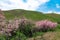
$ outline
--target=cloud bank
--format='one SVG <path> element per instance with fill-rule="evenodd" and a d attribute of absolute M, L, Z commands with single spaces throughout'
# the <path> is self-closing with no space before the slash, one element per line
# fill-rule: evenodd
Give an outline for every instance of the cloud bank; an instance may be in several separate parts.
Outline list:
<path fill-rule="evenodd" d="M 45 3 L 51 1 L 49 0 L 1 0 L 0 3 L 0 9 L 5 10 L 17 9 L 21 9 L 30 10 L 36 10 L 40 5 L 45 4 Z"/>
<path fill-rule="evenodd" d="M 46 13 L 51 13 L 60 14 L 60 12 L 58 12 L 50 10 L 51 11 L 43 12 Z"/>

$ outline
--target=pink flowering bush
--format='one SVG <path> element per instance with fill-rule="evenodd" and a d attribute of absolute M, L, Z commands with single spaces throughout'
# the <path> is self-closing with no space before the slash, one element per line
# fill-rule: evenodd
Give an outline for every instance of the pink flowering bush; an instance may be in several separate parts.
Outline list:
<path fill-rule="evenodd" d="M 29 20 L 25 18 L 22 18 L 20 22 L 19 27 L 20 31 L 28 37 L 30 37 L 34 34 L 32 34 L 32 29 L 33 23 Z M 28 35 L 27 36 L 27 34 L 28 34 Z"/>
<path fill-rule="evenodd" d="M 57 23 L 55 22 L 54 22 L 47 20 L 43 20 L 41 21 L 37 21 L 35 24 L 35 28 L 36 28 L 41 31 L 46 31 L 51 29 L 52 30 L 56 28 L 57 27 Z"/>
<path fill-rule="evenodd" d="M 16 20 L 12 20 L 4 21 L 6 20 L 1 20 L 0 25 L 0 34 L 5 34 L 11 36 L 12 35 L 11 32 L 13 32 L 18 29 L 19 25 L 19 20 L 15 19 Z"/>
<path fill-rule="evenodd" d="M 12 36 L 17 32 L 15 31 L 20 30 L 20 32 L 21 32 L 27 36 L 27 34 L 30 34 L 28 36 L 32 36 L 32 30 L 31 32 L 32 28 L 32 24 L 33 25 L 32 21 L 25 18 L 19 18 L 21 19 L 14 18 L 16 19 L 6 21 L 2 20 L 1 20 L 0 24 L 1 28 L 0 29 L 0 34 L 5 34 L 7 36 Z"/>
<path fill-rule="evenodd" d="M 42 21 L 33 22 L 33 21 L 27 19 L 23 17 L 23 18 L 17 19 L 16 17 L 15 19 L 12 20 L 9 20 L 7 21 L 7 20 L 5 20 L 5 16 L 1 14 L 0 14 L 0 34 L 3 34 L 7 36 L 6 38 L 8 38 L 8 37 L 14 37 L 15 38 L 15 37 L 18 37 L 17 40 L 22 40 L 20 39 L 22 35 L 22 39 L 23 39 L 24 36 L 26 36 L 26 37 L 32 37 L 34 32 L 33 31 L 36 30 L 36 31 L 47 31 L 47 30 L 52 30 L 52 29 L 55 29 L 57 25 L 57 23 L 56 22 L 53 22 L 48 20 L 42 20 Z M 6 40 L 9 40 L 9 39 L 6 39 Z M 34 25 L 36 25 L 34 26 Z M 14 36 L 16 36 L 14 37 Z M 10 39 L 11 39 L 11 38 Z"/>

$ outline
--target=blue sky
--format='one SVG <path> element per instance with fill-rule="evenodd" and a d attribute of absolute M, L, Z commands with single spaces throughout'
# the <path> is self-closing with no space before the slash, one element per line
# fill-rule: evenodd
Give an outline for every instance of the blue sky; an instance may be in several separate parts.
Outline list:
<path fill-rule="evenodd" d="M 53 12 L 58 13 L 60 14 L 60 0 L 0 0 L 0 9 L 5 10 L 18 9 L 30 10 L 37 11 L 44 12 L 47 13 L 45 12 L 49 13 Z"/>
<path fill-rule="evenodd" d="M 39 11 L 46 12 L 48 11 L 53 12 L 60 12 L 60 0 L 50 0 L 50 1 L 38 7 L 40 8 L 36 9 Z"/>

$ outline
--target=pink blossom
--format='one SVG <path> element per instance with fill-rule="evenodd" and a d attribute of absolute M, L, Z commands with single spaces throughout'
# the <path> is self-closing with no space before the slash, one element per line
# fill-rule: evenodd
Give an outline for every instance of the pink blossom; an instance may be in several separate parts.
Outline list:
<path fill-rule="evenodd" d="M 35 23 L 36 27 L 36 28 L 41 29 L 48 29 L 48 28 L 52 29 L 56 27 L 57 25 L 57 23 L 47 20 L 41 20 L 43 21 L 38 21 Z"/>

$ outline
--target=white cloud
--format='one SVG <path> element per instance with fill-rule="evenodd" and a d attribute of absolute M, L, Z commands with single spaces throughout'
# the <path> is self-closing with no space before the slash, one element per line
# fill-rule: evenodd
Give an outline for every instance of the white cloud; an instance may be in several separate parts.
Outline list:
<path fill-rule="evenodd" d="M 53 13 L 60 14 L 60 12 L 52 11 L 51 10 L 43 13 Z"/>
<path fill-rule="evenodd" d="M 7 10 L 12 9 L 20 9 L 31 10 L 35 10 L 41 5 L 45 3 L 51 1 L 49 0 L 27 0 L 26 4 L 25 2 L 22 1 L 24 0 L 10 0 L 8 1 L 12 4 L 5 3 L 7 0 L 5 2 L 1 1 L 3 2 L 0 2 L 0 9 L 5 10 L 9 9 Z"/>
<path fill-rule="evenodd" d="M 55 5 L 57 6 L 55 7 L 60 8 L 60 5 L 58 4 Z"/>
<path fill-rule="evenodd" d="M 49 11 L 46 13 L 52 13 L 54 11 Z"/>
<path fill-rule="evenodd" d="M 58 14 L 60 14 L 60 12 L 55 12 Z"/>

